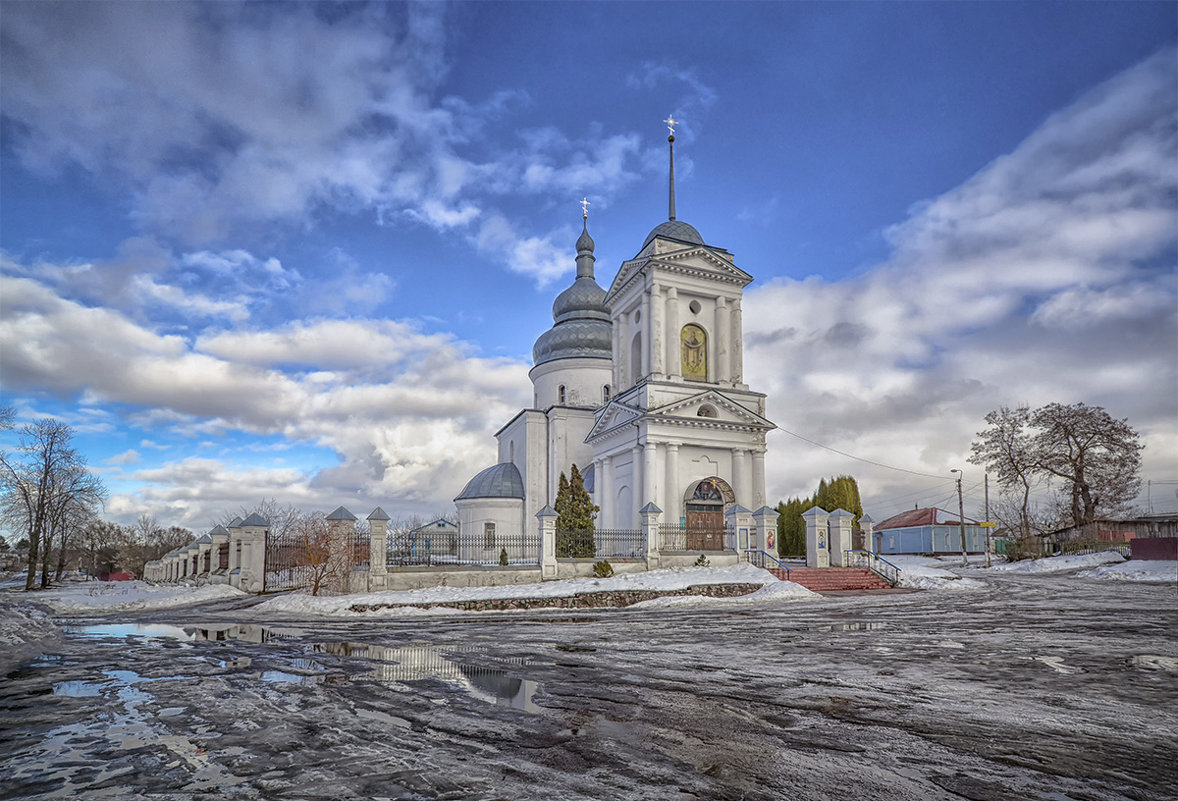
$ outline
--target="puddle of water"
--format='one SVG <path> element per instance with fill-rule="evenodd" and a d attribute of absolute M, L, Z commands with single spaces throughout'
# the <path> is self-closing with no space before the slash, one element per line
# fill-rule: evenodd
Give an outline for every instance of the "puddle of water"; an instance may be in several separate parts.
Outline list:
<path fill-rule="evenodd" d="M 324 680 L 324 674 L 317 674 L 307 675 L 291 673 L 279 670 L 272 670 L 261 672 L 261 680 L 270 683 L 291 683 L 307 685 L 321 684 Z"/>
<path fill-rule="evenodd" d="M 823 632 L 864 631 L 870 631 L 883 629 L 887 627 L 886 622 L 851 622 L 825 625 L 812 627 L 812 630 Z"/>
<path fill-rule="evenodd" d="M 189 641 L 195 638 L 184 628 L 167 624 L 133 623 L 124 624 L 103 624 L 69 625 L 63 626 L 63 631 L 67 634 L 90 638 L 108 638 L 139 637 L 159 639 L 173 639 Z"/>
<path fill-rule="evenodd" d="M 89 682 L 81 681 L 65 681 L 53 683 L 53 694 L 70 697 L 96 697 L 101 695 L 101 690 L 100 685 Z"/>

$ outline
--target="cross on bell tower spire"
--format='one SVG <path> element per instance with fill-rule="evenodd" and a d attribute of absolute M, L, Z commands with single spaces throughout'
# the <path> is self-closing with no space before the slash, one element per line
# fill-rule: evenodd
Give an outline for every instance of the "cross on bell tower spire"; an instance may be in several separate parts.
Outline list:
<path fill-rule="evenodd" d="M 669 179 L 669 220 L 673 221 L 676 219 L 675 198 L 674 171 L 674 162 L 673 145 L 675 140 L 674 131 L 676 125 L 681 123 L 673 119 L 673 115 L 669 115 L 664 121 L 667 125 L 669 133 L 668 139 L 669 147 L 670 164 Z"/>

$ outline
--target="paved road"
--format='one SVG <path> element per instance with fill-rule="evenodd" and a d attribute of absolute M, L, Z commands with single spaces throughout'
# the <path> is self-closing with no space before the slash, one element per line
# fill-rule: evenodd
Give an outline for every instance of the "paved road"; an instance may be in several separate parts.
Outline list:
<path fill-rule="evenodd" d="M 358 623 L 255 619 L 240 603 L 133 618 L 81 621 L 56 652 L 14 671 L 0 686 L 0 798 L 177 799 L 196 796 L 287 799 L 864 799 L 1173 799 L 1178 782 L 1178 607 L 1175 588 L 1055 577 L 994 577 L 983 590 L 833 598 L 751 611 L 618 611 L 437 617 Z"/>

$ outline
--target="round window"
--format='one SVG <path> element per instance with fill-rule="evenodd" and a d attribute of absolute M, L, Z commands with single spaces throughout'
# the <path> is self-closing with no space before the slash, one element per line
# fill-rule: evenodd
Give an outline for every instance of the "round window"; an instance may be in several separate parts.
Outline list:
<path fill-rule="evenodd" d="M 694 314 L 698 314 L 701 309 L 701 304 L 696 300 L 690 301 L 689 307 L 690 311 Z"/>

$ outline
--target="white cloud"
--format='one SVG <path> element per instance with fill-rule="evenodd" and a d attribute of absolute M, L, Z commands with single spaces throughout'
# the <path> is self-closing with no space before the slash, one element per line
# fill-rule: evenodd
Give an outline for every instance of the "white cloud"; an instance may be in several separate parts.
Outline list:
<path fill-rule="evenodd" d="M 111 457 L 105 460 L 103 464 L 112 465 L 129 465 L 134 464 L 140 461 L 140 454 L 134 448 Z"/>
<path fill-rule="evenodd" d="M 893 257 L 859 277 L 832 283 L 816 278 L 774 281 L 745 294 L 746 376 L 769 394 L 769 416 L 784 428 L 867 459 L 938 475 L 960 466 L 980 480 L 981 470 L 964 462 L 985 412 L 1003 405 L 1082 401 L 1104 406 L 1116 417 L 1126 416 L 1146 440 L 1145 469 L 1170 478 L 1178 474 L 1175 451 L 1157 446 L 1174 440 L 1178 408 L 1178 285 L 1174 272 L 1178 211 L 1178 149 L 1173 122 L 1175 88 L 1174 51 L 1166 51 L 1098 88 L 1048 120 L 1012 152 L 986 166 L 962 186 L 918 207 L 890 232 Z M 770 494 L 808 494 L 820 477 L 846 471 L 858 475 L 866 493 L 879 501 L 920 479 L 872 467 L 821 450 L 778 432 L 770 443 Z"/>

